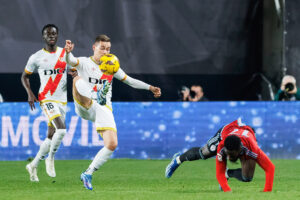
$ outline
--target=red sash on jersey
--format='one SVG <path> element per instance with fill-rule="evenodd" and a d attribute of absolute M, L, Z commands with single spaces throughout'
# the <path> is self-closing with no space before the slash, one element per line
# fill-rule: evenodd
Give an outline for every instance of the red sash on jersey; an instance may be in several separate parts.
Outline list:
<path fill-rule="evenodd" d="M 46 98 L 45 96 L 50 90 L 50 94 L 53 95 L 53 94 L 56 90 L 58 86 L 59 82 L 60 82 L 63 75 L 64 74 L 62 74 L 66 67 L 66 62 L 61 61 L 64 56 L 65 50 L 66 49 L 63 49 L 59 57 L 55 66 L 54 65 L 54 69 L 59 69 L 60 74 L 57 74 L 53 82 L 52 77 L 50 77 L 44 89 L 38 96 L 39 101 L 41 101 L 45 99 Z"/>

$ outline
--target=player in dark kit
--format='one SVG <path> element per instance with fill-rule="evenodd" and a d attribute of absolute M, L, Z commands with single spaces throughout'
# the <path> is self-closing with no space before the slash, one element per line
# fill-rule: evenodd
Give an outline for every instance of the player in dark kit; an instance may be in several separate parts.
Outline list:
<path fill-rule="evenodd" d="M 251 127 L 242 123 L 240 118 L 224 126 L 202 147 L 194 147 L 182 154 L 177 153 L 174 155 L 172 160 L 166 168 L 165 174 L 166 178 L 170 178 L 175 171 L 179 166 L 181 164 L 186 161 L 192 161 L 202 159 L 204 160 L 211 157 L 216 156 L 216 176 L 222 190 L 225 192 L 231 191 L 227 179 L 233 177 L 243 182 L 251 182 L 254 175 L 256 162 L 265 172 L 266 178 L 264 192 L 272 191 L 275 167 L 271 161 L 263 151 L 258 147 L 254 131 Z M 226 169 L 227 161 L 236 162 L 239 158 L 241 163 L 241 168 L 237 169 Z"/>

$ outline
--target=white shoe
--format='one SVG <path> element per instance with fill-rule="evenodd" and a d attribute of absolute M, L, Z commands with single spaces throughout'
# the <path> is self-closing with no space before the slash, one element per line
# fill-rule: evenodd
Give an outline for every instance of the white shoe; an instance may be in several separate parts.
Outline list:
<path fill-rule="evenodd" d="M 37 169 L 36 167 L 32 167 L 31 164 L 27 164 L 26 166 L 26 170 L 27 170 L 30 176 L 30 181 L 35 182 L 39 182 L 39 180 L 37 174 Z"/>
<path fill-rule="evenodd" d="M 45 160 L 46 170 L 47 174 L 51 177 L 56 177 L 56 174 L 54 166 L 54 159 L 52 159 L 49 157 L 48 156 Z"/>

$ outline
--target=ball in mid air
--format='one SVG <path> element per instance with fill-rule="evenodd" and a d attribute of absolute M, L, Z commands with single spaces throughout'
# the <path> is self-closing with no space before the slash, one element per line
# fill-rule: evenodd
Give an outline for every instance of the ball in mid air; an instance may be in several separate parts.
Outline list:
<path fill-rule="evenodd" d="M 100 70 L 105 74 L 110 75 L 112 75 L 118 71 L 120 66 L 119 61 L 119 59 L 113 54 L 106 54 L 100 58 L 100 62 L 101 64 L 99 66 Z"/>

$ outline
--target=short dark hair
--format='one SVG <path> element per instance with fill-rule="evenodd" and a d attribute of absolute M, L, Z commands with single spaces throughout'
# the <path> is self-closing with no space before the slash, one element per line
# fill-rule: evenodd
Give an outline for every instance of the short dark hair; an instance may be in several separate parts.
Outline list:
<path fill-rule="evenodd" d="M 226 149 L 232 151 L 239 150 L 241 146 L 241 140 L 238 136 L 234 135 L 231 135 L 227 137 L 224 142 L 224 145 Z"/>
<path fill-rule="evenodd" d="M 95 43 L 98 42 L 102 41 L 103 42 L 110 42 L 110 38 L 106 35 L 103 34 L 99 35 L 95 38 Z"/>
<path fill-rule="evenodd" d="M 42 36 L 44 34 L 44 30 L 50 27 L 52 27 L 56 29 L 58 34 L 58 30 L 59 31 L 57 26 L 53 24 L 48 24 L 44 26 L 42 30 Z"/>

